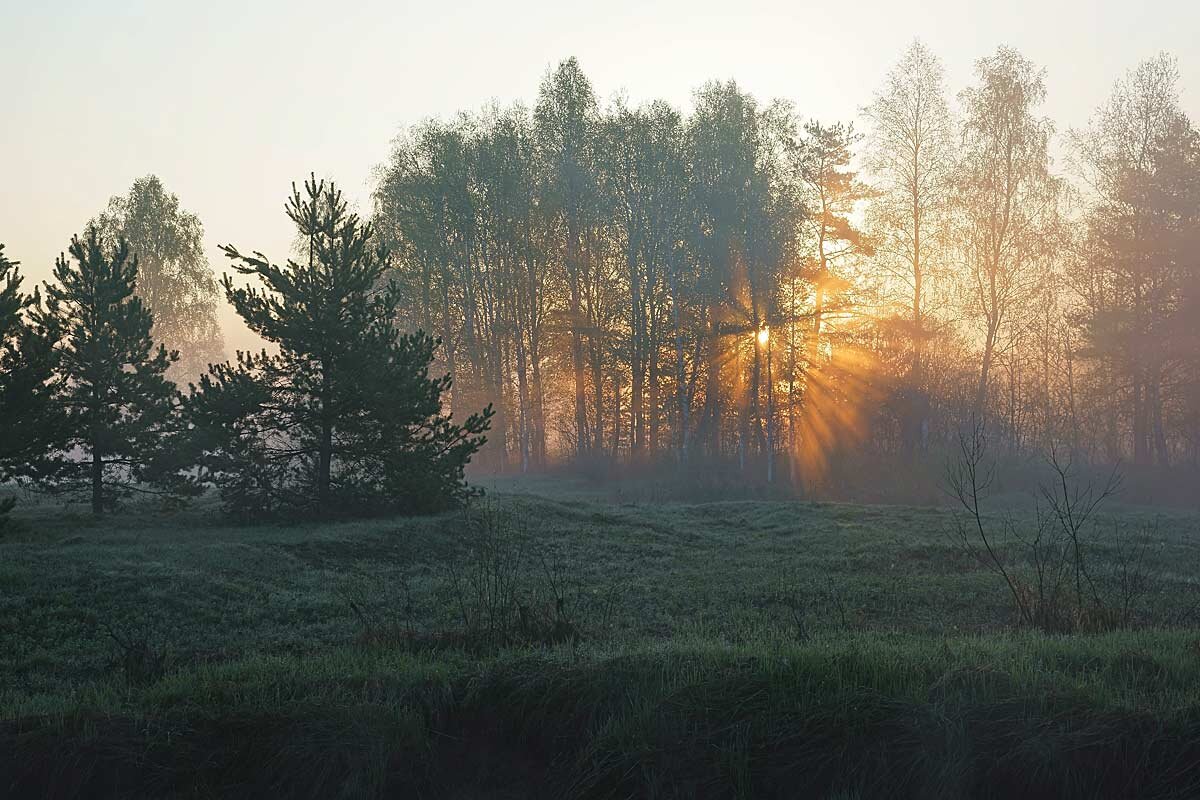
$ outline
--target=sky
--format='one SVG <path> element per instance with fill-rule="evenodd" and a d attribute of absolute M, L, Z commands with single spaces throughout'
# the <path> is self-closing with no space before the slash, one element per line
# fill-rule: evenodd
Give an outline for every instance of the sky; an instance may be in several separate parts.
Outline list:
<path fill-rule="evenodd" d="M 204 224 L 210 263 L 218 275 L 228 269 L 217 245 L 229 243 L 283 260 L 294 236 L 282 209 L 292 184 L 312 172 L 336 180 L 361 212 L 369 213 L 372 170 L 386 159 L 394 135 L 425 118 L 520 100 L 532 105 L 543 74 L 566 56 L 576 55 L 602 100 L 622 91 L 634 103 L 661 97 L 686 110 L 693 90 L 707 80 L 732 78 L 762 100 L 789 98 L 806 119 L 853 120 L 908 44 L 917 36 L 943 60 L 953 93 L 970 84 L 973 62 L 1004 43 L 1047 69 L 1045 111 L 1062 131 L 1083 125 L 1124 71 L 1164 49 L 1178 57 L 1185 111 L 1200 121 L 1200 4 L 1197 0 L 1083 1 L 870 0 L 812 3 L 795 0 L 723 2 L 619 0 L 593 4 L 559 0 L 468 2 L 217 0 L 0 0 L 0 241 L 32 280 L 45 280 L 71 237 L 138 177 L 155 173 Z M 254 343 L 223 309 L 230 348 Z"/>

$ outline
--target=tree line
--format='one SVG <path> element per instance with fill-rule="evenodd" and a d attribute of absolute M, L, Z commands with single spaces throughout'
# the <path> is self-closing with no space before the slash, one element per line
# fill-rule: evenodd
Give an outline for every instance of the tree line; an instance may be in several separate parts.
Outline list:
<path fill-rule="evenodd" d="M 169 376 L 181 358 L 161 340 L 212 343 L 209 270 L 180 271 L 181 264 L 196 266 L 196 249 L 187 243 L 195 227 L 174 238 L 177 207 L 143 216 L 156 224 L 137 226 L 138 212 L 121 205 L 116 226 L 91 223 L 56 262 L 53 280 L 27 295 L 17 264 L 0 254 L 0 480 L 17 479 L 44 491 L 86 498 L 98 515 L 135 492 L 180 501 L 215 486 L 228 511 L 246 517 L 434 510 L 455 503 L 468 493 L 462 470 L 484 440 L 492 412 L 488 407 L 458 423 L 442 407 L 452 377 L 429 375 L 435 341 L 422 333 L 404 334 L 397 329 L 399 291 L 386 275 L 391 258 L 368 224 L 349 211 L 336 186 L 314 178 L 293 192 L 286 209 L 304 244 L 305 256 L 278 263 L 257 252 L 247 256 L 231 245 L 222 248 L 248 283 L 238 286 L 228 274 L 221 283 L 226 299 L 273 351 L 239 352 L 235 360 L 212 363 L 184 393 Z M 132 228 L 148 237 L 147 273 L 125 234 Z M 163 194 L 156 181 L 136 183 L 133 193 Z M 152 309 L 167 309 L 160 326 Z"/>
<path fill-rule="evenodd" d="M 378 235 L 394 251 L 406 320 L 442 339 L 437 361 L 456 376 L 450 407 L 494 405 L 493 436 L 480 457 L 495 469 L 527 471 L 562 458 L 725 467 L 760 480 L 819 481 L 829 460 L 848 452 L 912 456 L 945 446 L 971 420 L 985 420 L 994 439 L 1016 454 L 1067 446 L 1082 459 L 1168 465 L 1200 462 L 1200 136 L 1180 106 L 1176 63 L 1161 54 L 1122 77 L 1086 127 L 1060 135 L 1040 110 L 1046 95 L 1044 70 L 1005 46 L 976 63 L 973 83 L 952 97 L 937 57 L 918 42 L 910 46 L 854 122 L 806 121 L 786 102 L 761 103 L 733 82 L 711 82 L 696 90 L 689 115 L 660 100 L 634 108 L 620 96 L 602 106 L 576 59 L 566 59 L 545 76 L 532 109 L 520 103 L 418 124 L 400 135 L 378 175 L 373 197 Z M 1067 156 L 1061 169 L 1051 157 L 1060 141 Z"/>
<path fill-rule="evenodd" d="M 853 121 L 804 120 L 789 102 L 761 103 L 730 80 L 701 86 L 687 115 L 661 100 L 634 107 L 620 95 L 602 106 L 576 59 L 548 71 L 534 102 L 423 122 L 402 133 L 376 175 L 370 221 L 351 214 L 337 189 L 313 177 L 286 204 L 298 234 L 292 258 L 282 264 L 226 246 L 233 270 L 256 283 L 217 282 L 204 255 L 202 225 L 153 175 L 139 180 L 91 220 L 56 267 L 55 281 L 26 294 L 16 264 L 0 257 L 0 476 L 59 490 L 83 487 L 98 510 L 133 490 L 184 496 L 215 484 L 231 510 L 258 515 L 300 508 L 437 507 L 463 496 L 463 466 L 473 457 L 491 470 L 535 470 L 559 463 L 713 471 L 746 480 L 819 486 L 838 462 L 914 463 L 952 447 L 958 432 L 984 423 L 994 444 L 1015 455 L 1065 449 L 1086 462 L 1200 466 L 1200 135 L 1180 106 L 1177 68 L 1169 55 L 1155 56 L 1124 75 L 1085 127 L 1060 134 L 1042 113 L 1045 72 L 1008 47 L 977 61 L 972 84 L 952 96 L 937 56 L 915 41 Z M 226 357 L 216 310 L 224 300 L 273 350 Z"/>

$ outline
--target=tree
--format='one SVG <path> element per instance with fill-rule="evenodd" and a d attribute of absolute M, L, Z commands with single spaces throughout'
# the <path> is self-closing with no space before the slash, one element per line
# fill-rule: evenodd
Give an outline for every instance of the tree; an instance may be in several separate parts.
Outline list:
<path fill-rule="evenodd" d="M 1173 94 L 1138 84 L 1144 100 L 1123 100 L 1105 120 L 1101 158 L 1109 182 L 1082 227 L 1063 224 L 1073 198 L 1053 175 L 1046 144 L 1052 130 L 1039 113 L 1041 73 L 1006 49 L 980 62 L 977 84 L 963 95 L 962 125 L 952 115 L 939 62 L 922 44 L 911 45 L 866 108 L 863 171 L 854 168 L 858 124 L 800 126 L 787 104 L 762 104 L 730 82 L 702 86 L 687 116 L 662 101 L 631 108 L 620 96 L 602 112 L 577 62 L 568 58 L 545 75 L 533 110 L 518 104 L 421 124 L 399 139 L 375 192 L 375 221 L 393 253 L 406 325 L 439 333 L 438 366 L 456 375 L 449 400 L 454 411 L 496 403 L 490 443 L 475 461 L 491 469 L 535 469 L 559 456 L 603 466 L 621 460 L 648 465 L 669 446 L 681 464 L 773 476 L 775 453 L 790 450 L 793 481 L 817 488 L 842 457 L 864 448 L 916 457 L 952 440 L 954 431 L 985 409 L 1013 451 L 1070 436 L 1072 444 L 1118 458 L 1131 440 L 1143 459 L 1200 458 L 1200 367 L 1196 367 L 1197 236 L 1191 197 L 1195 158 L 1189 124 L 1168 125 Z M 1148 139 L 1146 167 L 1127 167 L 1138 130 L 1160 131 Z"/>
<path fill-rule="evenodd" d="M 49 401 L 48 385 L 53 363 L 51 344 L 28 320 L 27 314 L 39 301 L 37 294 L 32 296 L 21 293 L 22 277 L 15 263 L 4 255 L 4 245 L 0 243 L 0 484 L 24 474 L 30 464 L 54 438 L 54 417 Z M 15 498 L 0 499 L 0 518 L 13 508 Z"/>
<path fill-rule="evenodd" d="M 217 316 L 218 287 L 203 250 L 203 226 L 196 215 L 181 208 L 178 196 L 166 191 L 158 177 L 150 175 L 135 181 L 127 195 L 111 197 L 106 210 L 90 223 L 97 228 L 104 243 L 112 248 L 123 238 L 139 261 L 137 293 L 154 316 L 154 338 L 169 349 L 179 352 L 180 358 L 170 370 L 171 377 L 181 383 L 194 379 L 207 370 L 208 365 L 224 359 L 223 339 Z"/>
<path fill-rule="evenodd" d="M 870 211 L 877 252 L 876 263 L 896 285 L 885 287 L 886 293 L 896 298 L 904 313 L 898 321 L 909 342 L 910 363 L 908 378 L 909 407 L 906 438 L 909 448 L 923 448 L 928 419 L 923 357 L 927 341 L 931 334 L 930 282 L 946 267 L 946 213 L 955 156 L 953 122 L 945 95 L 943 68 L 939 60 L 920 41 L 914 41 L 863 112 L 870 125 L 865 164 L 879 194 Z"/>
<path fill-rule="evenodd" d="M 585 244 L 595 199 L 594 148 L 598 114 L 594 90 L 574 57 L 565 60 L 543 79 L 534 113 L 536 137 L 539 155 L 547 169 L 545 198 L 559 227 L 556 243 L 566 275 L 569 301 L 566 313 L 567 325 L 571 333 L 571 358 L 574 386 L 575 447 L 579 454 L 588 450 L 590 441 L 586 401 L 586 384 L 583 341 L 585 327 L 583 292 L 589 269 Z"/>
<path fill-rule="evenodd" d="M 852 255 L 861 252 L 869 255 L 872 251 L 864 234 L 851 219 L 859 202 L 872 196 L 869 188 L 859 181 L 856 174 L 850 167 L 853 145 L 860 140 L 852 125 L 841 124 L 827 125 L 814 121 L 804 125 L 804 136 L 796 156 L 798 175 L 804 186 L 812 244 L 812 279 L 816 295 L 815 305 L 813 346 L 818 345 L 824 303 L 827 294 L 836 293 L 836 286 L 846 282 L 833 274 L 832 267 Z"/>
<path fill-rule="evenodd" d="M 822 336 L 828 338 L 826 313 L 846 305 L 842 301 L 852 284 L 833 268 L 859 254 L 870 255 L 873 251 L 866 236 L 852 219 L 859 203 L 873 195 L 851 168 L 852 148 L 860 139 L 852 126 L 841 123 L 825 125 L 813 120 L 804 126 L 804 135 L 795 154 L 795 166 L 807 211 L 806 230 L 810 248 L 805 271 L 813 292 L 811 327 L 804 353 L 806 430 L 810 435 L 831 429 L 834 415 L 830 408 L 834 369 L 828 368 L 836 360 L 831 342 L 828 359 L 822 351 Z M 790 288 L 789 328 L 793 335 L 799 323 L 796 301 L 798 270 L 792 269 L 788 277 Z M 790 446 L 796 446 L 793 392 L 789 392 L 788 417 Z M 790 349 L 789 373 L 795 374 L 796 343 L 792 341 Z"/>
<path fill-rule="evenodd" d="M 240 353 L 236 364 L 221 364 L 201 380 L 188 405 L 201 451 L 200 462 L 208 478 L 218 485 L 230 510 L 249 514 L 305 511 L 363 513 L 385 510 L 420 511 L 442 509 L 467 494 L 462 473 L 472 454 L 482 446 L 492 413 L 490 406 L 458 425 L 442 409 L 442 396 L 451 386 L 451 375 L 430 379 L 428 371 L 436 342 L 423 332 L 403 336 L 397 328 L 399 290 L 385 278 L 389 253 L 376 243 L 373 227 L 351 213 L 337 188 L 313 177 L 300 192 L 295 186 L 286 210 L 307 246 L 307 260 L 275 265 L 260 253 L 244 255 L 230 244 L 222 248 L 240 274 L 257 277 L 260 286 L 235 287 L 227 274 L 222 282 L 227 297 L 251 330 L 278 346 L 278 355 Z"/>
<path fill-rule="evenodd" d="M 538 184 L 540 177 L 536 156 L 533 126 L 526 109 L 519 105 L 503 111 L 493 107 L 478 119 L 470 149 L 471 184 L 477 198 L 476 284 L 480 346 L 476 348 L 490 397 L 499 406 L 493 426 L 501 431 L 499 468 L 507 467 L 508 441 L 518 451 L 523 472 L 533 463 L 545 463 L 545 392 L 542 380 L 546 321 L 555 298 L 548 284 L 551 271 L 546 254 L 546 215 L 539 210 Z M 513 398 L 513 373 L 516 385 Z"/>
<path fill-rule="evenodd" d="M 24 419 L 10 408 L 19 395 L 11 387 L 15 360 L 20 357 L 19 340 L 23 326 L 22 313 L 28 301 L 20 292 L 22 278 L 17 270 L 18 262 L 11 262 L 3 253 L 4 245 L 0 244 L 0 423 L 0 469 L 5 469 L 17 449 L 13 445 L 15 432 L 23 428 Z M 0 516 L 7 514 L 16 502 L 13 498 L 0 499 Z M 7 471 L 0 472 L 0 482 L 5 481 L 9 478 Z"/>
<path fill-rule="evenodd" d="M 683 132 L 680 114 L 662 101 L 634 110 L 620 102 L 605 119 L 600 169 L 613 201 L 611 208 L 625 268 L 621 279 L 627 286 L 628 359 L 630 378 L 630 453 L 634 461 L 657 448 L 661 373 L 659 353 L 666 320 L 668 265 L 683 234 L 683 201 L 686 196 L 685 172 L 682 155 Z"/>
<path fill-rule="evenodd" d="M 1045 96 L 1043 73 L 1013 49 L 1002 47 L 993 55 L 976 62 L 977 85 L 961 93 L 965 114 L 962 152 L 956 180 L 956 203 L 961 217 L 961 243 L 968 284 L 969 308 L 981 322 L 983 346 L 974 409 L 978 420 L 987 417 L 989 383 L 996 356 L 1015 340 L 1018 321 L 1013 317 L 1045 274 L 1045 260 L 1054 255 L 1060 183 L 1050 174 L 1049 140 L 1054 128 L 1048 119 L 1034 115 Z"/>
<path fill-rule="evenodd" d="M 1116 83 L 1110 100 L 1096 112 L 1087 129 L 1072 133 L 1075 154 L 1093 196 L 1088 215 L 1086 249 L 1072 277 L 1084 304 L 1077 318 L 1086 346 L 1085 355 L 1108 376 L 1103 385 L 1124 409 L 1110 414 L 1107 437 L 1111 457 L 1120 457 L 1118 422 L 1126 422 L 1135 463 L 1170 463 L 1172 427 L 1185 447 L 1187 406 L 1197 400 L 1196 354 L 1200 345 L 1200 330 L 1196 324 L 1196 289 L 1200 282 L 1200 136 L 1180 106 L 1177 65 L 1165 53 L 1141 64 Z"/>
<path fill-rule="evenodd" d="M 53 452 L 41 459 L 36 468 L 52 491 L 87 494 L 96 515 L 112 507 L 118 499 L 135 491 L 172 494 L 186 490 L 185 482 L 155 469 L 168 433 L 173 429 L 177 393 L 165 374 L 178 356 L 152 340 L 153 315 L 135 292 L 139 263 L 124 240 L 106 247 L 96 228 L 89 228 L 84 239 L 73 237 L 69 250 L 70 259 L 60 255 L 54 270 L 55 283 L 45 283 L 45 304 L 33 311 L 33 320 L 54 343 L 56 368 L 52 383 L 53 399 L 63 427 Z"/>
<path fill-rule="evenodd" d="M 739 467 L 744 470 L 751 449 L 768 456 L 768 474 L 773 443 L 772 405 L 769 391 L 765 405 L 762 398 L 765 349 L 770 339 L 761 335 L 776 314 L 781 274 L 790 257 L 801 215 L 797 199 L 787 186 L 783 145 L 794 135 L 792 109 L 777 103 L 760 110 L 756 101 L 732 82 L 710 82 L 695 94 L 696 109 L 686 135 L 690 174 L 690 202 L 694 211 L 690 236 L 698 269 L 695 285 L 696 301 L 704 305 L 705 388 L 702 414 L 696 436 L 714 456 L 721 451 L 724 400 L 737 410 L 738 425 L 736 439 Z M 740 368 L 731 383 L 740 391 L 724 398 L 722 372 L 730 365 Z M 741 371 L 742 358 L 749 364 L 749 381 Z"/>
<path fill-rule="evenodd" d="M 475 378 L 477 369 L 459 369 L 459 349 L 471 350 L 474 329 L 468 327 L 472 295 L 459 285 L 460 276 L 469 275 L 468 259 L 473 238 L 475 212 L 472 207 L 467 173 L 465 133 L 459 126 L 430 121 L 415 128 L 409 136 L 398 140 L 375 193 L 376 215 L 380 236 L 397 258 L 391 277 L 402 287 L 404 308 L 415 329 L 441 333 L 441 361 L 457 380 L 447 395 L 450 410 L 456 409 L 464 389 L 470 389 L 468 377 Z"/>

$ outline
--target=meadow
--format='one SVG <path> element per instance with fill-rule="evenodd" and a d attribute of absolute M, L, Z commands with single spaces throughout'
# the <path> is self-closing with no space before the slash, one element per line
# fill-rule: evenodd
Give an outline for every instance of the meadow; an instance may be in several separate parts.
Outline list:
<path fill-rule="evenodd" d="M 0 792 L 6 796 L 611 797 L 1184 797 L 1200 793 L 1200 512 L 1111 506 L 1097 522 L 1147 531 L 1145 582 L 1127 627 L 1056 636 L 1019 627 L 1002 579 L 955 542 L 951 509 L 758 499 L 682 502 L 629 496 L 563 478 L 484 482 L 490 491 L 465 510 L 432 517 L 238 526 L 205 501 L 176 512 L 138 504 L 104 519 L 43 501 L 22 503 L 0 545 Z M 1027 508 L 1012 512 L 1018 526 L 1033 519 Z M 1098 570 L 1114 555 L 1096 545 Z"/>

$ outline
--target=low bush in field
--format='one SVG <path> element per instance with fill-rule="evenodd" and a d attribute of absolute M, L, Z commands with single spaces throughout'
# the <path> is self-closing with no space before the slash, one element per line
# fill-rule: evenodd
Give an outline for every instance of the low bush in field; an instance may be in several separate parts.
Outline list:
<path fill-rule="evenodd" d="M 1101 508 L 1118 494 L 1123 479 L 1115 470 L 1102 482 L 1081 481 L 1074 463 L 1053 452 L 1048 460 L 1050 477 L 1038 486 L 1033 498 L 1033 519 L 1018 520 L 1013 513 L 997 515 L 984 509 L 996 478 L 996 468 L 989 458 L 987 435 L 982 426 L 978 426 L 960 438 L 960 454 L 947 468 L 947 488 L 961 509 L 954 519 L 952 537 L 968 556 L 1002 579 L 1009 592 L 1019 625 L 1051 633 L 1096 632 L 1163 622 L 1145 618 L 1144 600 L 1168 569 L 1154 566 L 1148 550 L 1162 543 L 1157 521 L 1140 524 L 1133 529 L 1119 521 L 1101 521 Z"/>

